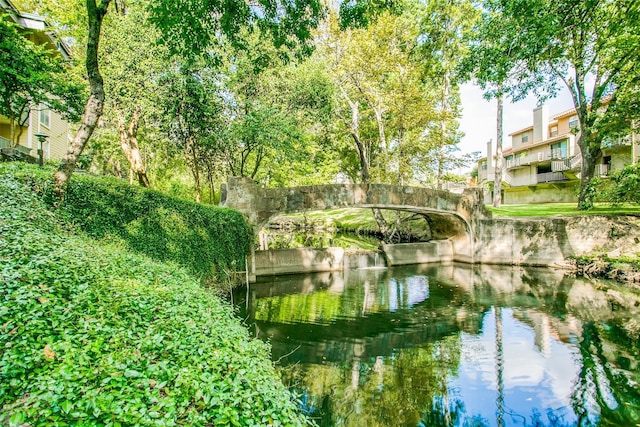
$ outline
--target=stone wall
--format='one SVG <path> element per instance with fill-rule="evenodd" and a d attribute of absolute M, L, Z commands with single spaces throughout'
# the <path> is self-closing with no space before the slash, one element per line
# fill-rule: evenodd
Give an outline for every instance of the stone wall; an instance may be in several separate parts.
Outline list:
<path fill-rule="evenodd" d="M 632 216 L 607 217 L 603 216 L 575 216 L 577 217 L 485 219 L 479 220 L 475 223 L 474 263 L 552 266 L 563 267 L 567 265 L 567 258 L 587 255 L 600 252 L 616 255 L 621 253 L 640 254 L 640 218 Z"/>
<path fill-rule="evenodd" d="M 421 213 L 428 215 L 445 215 L 453 217 L 467 225 L 474 218 L 489 216 L 481 201 L 481 189 L 468 189 L 460 194 L 420 187 L 399 186 L 383 184 L 340 184 L 283 188 L 259 188 L 250 178 L 230 177 L 222 192 L 223 197 L 221 203 L 225 206 L 239 210 L 244 214 L 251 225 L 261 228 L 272 216 L 288 213 L 351 207 L 390 209 Z"/>

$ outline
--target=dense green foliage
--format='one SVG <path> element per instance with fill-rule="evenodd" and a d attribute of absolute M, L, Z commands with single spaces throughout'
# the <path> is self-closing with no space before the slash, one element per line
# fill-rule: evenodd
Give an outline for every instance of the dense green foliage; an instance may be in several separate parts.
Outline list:
<path fill-rule="evenodd" d="M 205 280 L 224 275 L 229 271 L 244 270 L 245 257 L 252 242 L 252 232 L 239 212 L 229 209 L 204 206 L 192 202 L 171 198 L 154 191 L 142 189 L 115 178 L 78 175 L 69 186 L 65 200 L 60 206 L 58 214 L 63 215 L 93 238 L 116 239 L 128 249 L 161 261 L 171 261 L 188 268 L 190 272 Z M 21 174 L 39 188 L 42 193 L 51 196 L 51 186 L 50 171 L 43 172 L 34 167 L 20 166 Z M 17 170 L 17 165 L 10 165 L 2 168 Z"/>
<path fill-rule="evenodd" d="M 268 347 L 257 340 L 250 340 L 229 307 L 200 285 L 188 271 L 174 263 L 159 263 L 145 256 L 133 253 L 116 244 L 100 243 L 73 232 L 74 227 L 60 220 L 59 212 L 53 212 L 24 181 L 8 172 L 0 175 L 0 409 L 0 425 L 82 425 L 86 426 L 151 425 L 298 425 L 303 423 L 268 360 Z M 79 180 L 73 194 L 83 187 L 87 198 L 98 195 L 100 183 L 92 187 L 84 180 Z M 158 200 L 158 195 L 131 192 L 129 210 L 134 208 L 133 200 Z M 174 209 L 172 217 L 179 219 L 179 209 Z M 106 222 L 114 218 L 107 215 L 100 216 Z M 107 203 L 102 207 L 108 211 L 114 208 Z"/>
<path fill-rule="evenodd" d="M 608 199 L 617 203 L 629 202 L 636 203 L 640 203 L 640 164 L 636 164 L 634 165 L 628 165 L 619 172 L 613 175 L 611 181 L 610 188 L 608 192 Z"/>

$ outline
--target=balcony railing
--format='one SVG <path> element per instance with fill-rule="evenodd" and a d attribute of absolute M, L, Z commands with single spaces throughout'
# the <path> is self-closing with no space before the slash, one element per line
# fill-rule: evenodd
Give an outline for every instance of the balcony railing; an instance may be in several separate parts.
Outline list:
<path fill-rule="evenodd" d="M 609 148 L 619 146 L 626 146 L 631 145 L 632 141 L 631 135 L 628 135 L 620 137 L 614 138 L 609 137 L 605 138 L 602 142 L 602 148 Z"/>
<path fill-rule="evenodd" d="M 551 164 L 552 172 L 560 172 L 571 169 L 570 168 L 570 162 L 569 158 L 564 160 L 553 160 Z"/>
<path fill-rule="evenodd" d="M 578 169 L 581 167 L 582 163 L 582 157 L 581 155 L 577 155 L 570 159 L 569 166 L 569 168 L 572 170 Z"/>
<path fill-rule="evenodd" d="M 547 172 L 549 173 L 545 173 L 537 174 L 537 182 L 540 183 L 550 182 L 563 181 L 568 180 L 568 179 L 563 173 L 559 172 Z"/>
<path fill-rule="evenodd" d="M 506 160 L 506 168 L 508 169 L 516 167 L 519 167 L 521 163 L 521 158 L 519 157 L 515 157 L 517 158 L 513 158 Z"/>

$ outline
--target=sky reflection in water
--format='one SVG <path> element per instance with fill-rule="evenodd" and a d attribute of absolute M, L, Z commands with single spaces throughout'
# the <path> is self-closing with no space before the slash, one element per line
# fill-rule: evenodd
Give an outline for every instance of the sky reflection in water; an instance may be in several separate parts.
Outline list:
<path fill-rule="evenodd" d="M 587 283 L 552 270 L 495 267 L 441 266 L 415 266 L 382 270 L 363 270 L 300 276 L 285 276 L 251 286 L 248 294 L 236 295 L 236 301 L 247 296 L 242 304 L 248 324 L 254 326 L 259 337 L 272 342 L 273 358 L 281 365 L 284 382 L 299 396 L 301 407 L 320 425 L 364 426 L 441 425 L 464 426 L 510 426 L 637 425 L 640 401 L 634 382 L 638 380 L 638 339 L 630 340 L 623 327 L 638 313 L 618 307 L 614 312 L 606 294 Z"/>

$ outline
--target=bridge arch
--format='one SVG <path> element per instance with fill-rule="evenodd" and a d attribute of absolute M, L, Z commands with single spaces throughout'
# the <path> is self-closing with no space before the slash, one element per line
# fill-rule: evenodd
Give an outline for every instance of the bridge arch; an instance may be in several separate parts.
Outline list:
<path fill-rule="evenodd" d="M 474 226 L 474 220 L 489 216 L 482 202 L 482 196 L 479 190 L 469 189 L 460 194 L 420 187 L 401 186 L 385 184 L 336 184 L 282 188 L 260 188 L 249 177 L 231 177 L 223 189 L 222 205 L 239 210 L 244 214 L 249 224 L 253 226 L 256 233 L 274 216 L 304 211 L 324 210 L 340 208 L 375 208 L 419 213 L 428 218 L 435 239 L 447 239 L 451 240 L 460 261 L 472 262 Z"/>

